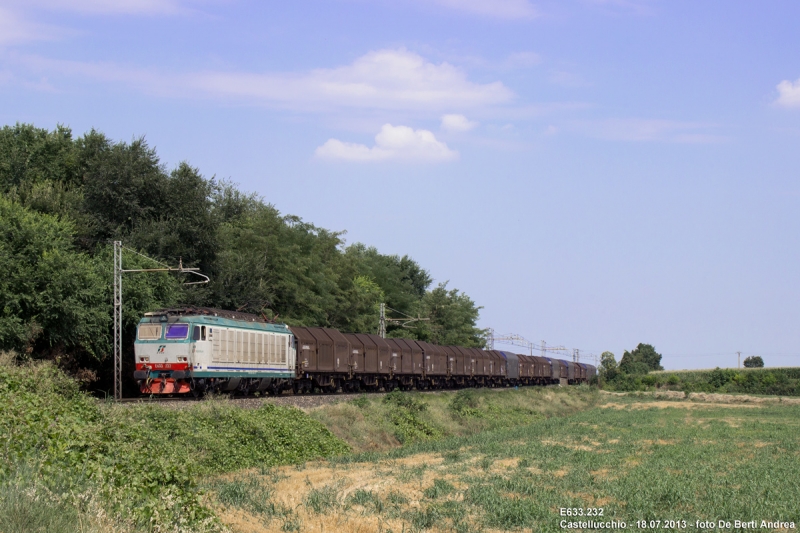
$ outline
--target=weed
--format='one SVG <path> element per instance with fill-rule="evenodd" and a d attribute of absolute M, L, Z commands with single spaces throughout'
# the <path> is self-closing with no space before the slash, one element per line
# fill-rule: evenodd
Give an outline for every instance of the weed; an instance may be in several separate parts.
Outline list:
<path fill-rule="evenodd" d="M 197 479 L 244 468 L 296 463 L 346 452 L 349 448 L 320 424 L 301 411 L 268 405 L 258 409 L 243 409 L 213 400 L 177 410 L 152 405 L 126 406 L 101 403 L 81 392 L 77 383 L 48 362 L 15 366 L 7 361 L 0 365 L 0 436 L 0 479 L 13 477 L 16 463 L 37 464 L 33 477 L 49 480 L 61 476 L 69 482 L 62 486 L 49 488 L 58 501 L 66 501 L 78 480 L 85 480 L 108 515 L 118 522 L 129 522 L 148 529 L 178 528 L 200 530 L 220 529 L 212 511 L 202 504 Z M 244 494 L 248 481 L 240 479 L 223 490 L 222 498 L 256 509 L 256 504 Z M 35 511 L 37 517 L 49 516 L 46 511 Z M 265 502 L 269 493 L 261 491 Z M 72 515 L 57 513 L 66 519 Z"/>
<path fill-rule="evenodd" d="M 359 489 L 348 497 L 347 503 L 351 505 L 359 505 L 370 511 L 377 513 L 383 512 L 384 508 L 384 504 L 380 497 L 375 492 Z"/>
<path fill-rule="evenodd" d="M 454 463 L 461 462 L 465 458 L 465 454 L 464 454 L 459 450 L 452 450 L 444 453 L 443 458 L 446 463 Z"/>
<path fill-rule="evenodd" d="M 353 399 L 352 399 L 350 403 L 358 407 L 363 409 L 370 405 L 370 400 L 363 394 Z"/>
<path fill-rule="evenodd" d="M 336 488 L 332 486 L 327 486 L 322 488 L 310 490 L 305 499 L 305 507 L 317 514 L 322 514 L 338 506 L 337 497 L 338 494 Z"/>
<path fill-rule="evenodd" d="M 408 498 L 401 493 L 396 491 L 390 491 L 385 497 L 386 502 L 396 506 L 405 505 L 409 503 Z"/>
<path fill-rule="evenodd" d="M 455 487 L 444 479 L 435 479 L 433 485 L 423 491 L 423 495 L 427 498 L 432 499 L 437 499 L 450 494 L 455 491 Z"/>
<path fill-rule="evenodd" d="M 450 410 L 460 417 L 480 417 L 484 415 L 478 408 L 480 404 L 478 393 L 473 389 L 465 389 L 459 391 L 453 396 L 449 406 Z"/>

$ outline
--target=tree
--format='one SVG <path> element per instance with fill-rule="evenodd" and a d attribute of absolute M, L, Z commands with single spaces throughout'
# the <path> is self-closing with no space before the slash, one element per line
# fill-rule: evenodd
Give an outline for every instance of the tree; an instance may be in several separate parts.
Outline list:
<path fill-rule="evenodd" d="M 73 249 L 73 227 L 69 221 L 61 221 L 57 217 L 34 212 L 0 197 L 0 270 L 3 274 L 0 278 L 0 348 L 17 350 L 28 353 L 48 351 L 55 349 L 77 349 L 84 350 L 101 359 L 109 343 L 106 333 L 110 323 L 110 298 L 97 261 Z"/>
<path fill-rule="evenodd" d="M 599 372 L 605 379 L 610 380 L 614 379 L 618 373 L 618 366 L 614 355 L 611 351 L 606 351 L 601 354 L 601 358 Z"/>
<path fill-rule="evenodd" d="M 418 307 L 419 302 L 432 282 L 428 272 L 424 270 L 413 260 L 407 256 L 387 255 L 380 254 L 377 249 L 360 243 L 356 243 L 346 248 L 345 255 L 360 275 L 365 276 L 374 281 L 381 289 L 384 295 L 387 306 L 404 314 L 412 314 Z M 393 329 L 398 326 L 389 327 Z"/>
<path fill-rule="evenodd" d="M 744 367 L 749 368 L 764 368 L 764 363 L 763 359 L 759 356 L 748 356 L 744 361 Z"/>
<path fill-rule="evenodd" d="M 485 337 L 486 331 L 475 327 L 481 307 L 477 307 L 467 295 L 455 289 L 447 290 L 447 282 L 442 282 L 434 289 L 425 294 L 421 302 L 421 315 L 431 320 L 423 323 L 418 330 L 418 337 L 423 340 L 442 345 L 456 345 L 482 348 L 485 344 Z"/>
<path fill-rule="evenodd" d="M 620 371 L 630 374 L 645 374 L 652 370 L 664 370 L 660 363 L 662 356 L 656 352 L 652 345 L 640 343 L 632 352 L 625 351 L 619 365 Z"/>
<path fill-rule="evenodd" d="M 136 323 L 144 312 L 181 303 L 266 313 L 290 324 L 332 327 L 351 332 L 377 332 L 380 302 L 402 314 L 431 318 L 407 329 L 390 324 L 388 334 L 447 344 L 482 347 L 484 331 L 476 327 L 480 309 L 466 294 L 442 284 L 431 290 L 431 275 L 409 256 L 383 255 L 374 248 L 359 243 L 346 247 L 342 232 L 330 231 L 282 213 L 258 195 L 240 192 L 232 183 L 204 178 L 199 170 L 184 162 L 168 171 L 143 138 L 117 143 L 95 129 L 76 139 L 69 128 L 59 126 L 51 131 L 24 124 L 0 128 L 0 308 L 0 348 L 31 353 L 33 357 L 70 357 L 81 364 L 99 365 L 111 344 L 111 240 L 122 240 L 127 247 L 168 265 L 196 266 L 211 278 L 209 285 L 181 286 L 182 277 L 171 274 L 131 274 L 123 282 L 123 344 L 130 349 Z M 156 267 L 148 258 L 124 251 L 124 264 L 132 268 Z"/>

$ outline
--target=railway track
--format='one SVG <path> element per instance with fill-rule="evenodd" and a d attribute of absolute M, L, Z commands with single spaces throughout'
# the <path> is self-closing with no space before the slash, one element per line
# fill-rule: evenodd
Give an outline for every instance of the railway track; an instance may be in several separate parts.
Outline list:
<path fill-rule="evenodd" d="M 196 398 L 192 396 L 172 397 L 148 397 L 124 398 L 116 403 L 127 405 L 146 404 L 150 403 L 180 408 L 201 404 L 206 401 L 222 401 L 245 408 L 258 408 L 265 404 L 270 404 L 297 407 L 303 409 L 310 409 L 324 405 L 346 402 L 367 394 L 372 397 L 380 397 L 389 393 L 383 392 L 360 392 L 354 393 L 328 394 L 324 393 L 298 394 L 289 393 L 284 395 L 255 397 L 251 396 L 231 398 L 225 395 Z M 448 391 L 444 390 L 429 390 L 425 391 L 414 391 L 423 394 L 434 394 Z M 514 390 L 510 388 L 482 389 L 499 391 L 506 390 Z"/>
<path fill-rule="evenodd" d="M 336 403 L 347 402 L 366 393 L 325 394 L 319 393 L 317 394 L 289 394 L 274 396 L 253 397 L 253 396 L 232 398 L 222 395 L 205 398 L 183 397 L 150 397 L 124 398 L 116 402 L 124 405 L 155 404 L 178 408 L 201 404 L 207 401 L 221 401 L 244 408 L 257 408 L 267 404 L 297 407 L 301 409 L 307 409 Z M 386 392 L 372 392 L 369 396 L 384 396 Z M 425 391 L 429 393 L 438 391 Z"/>

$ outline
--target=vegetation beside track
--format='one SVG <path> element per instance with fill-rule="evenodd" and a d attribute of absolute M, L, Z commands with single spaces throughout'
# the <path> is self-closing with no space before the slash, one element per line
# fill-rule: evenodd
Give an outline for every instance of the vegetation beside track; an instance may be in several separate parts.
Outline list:
<path fill-rule="evenodd" d="M 517 389 L 469 389 L 422 393 L 397 391 L 383 395 L 363 395 L 349 401 L 320 407 L 309 411 L 310 416 L 323 424 L 335 435 L 346 442 L 357 452 L 388 450 L 406 444 L 438 440 L 449 437 L 469 435 L 492 429 L 525 425 L 554 416 L 565 416 L 592 406 L 598 399 L 598 390 L 585 386 L 567 388 L 553 387 L 525 387 Z"/>
<path fill-rule="evenodd" d="M 576 520 L 560 514 L 560 508 L 603 508 L 602 521 L 625 521 L 628 529 L 637 529 L 636 520 L 660 520 L 662 528 L 698 531 L 696 520 L 757 520 L 800 523 L 796 502 L 800 499 L 800 442 L 797 437 L 800 406 L 705 403 L 632 395 L 602 395 L 596 407 L 565 417 L 544 418 L 528 425 L 484 431 L 470 436 L 418 442 L 383 453 L 365 453 L 291 467 L 252 469 L 216 479 L 210 497 L 223 521 L 237 531 L 260 532 L 295 531 L 467 532 L 496 531 L 563 531 L 559 522 Z M 664 523 L 678 520 L 677 529 Z"/>
<path fill-rule="evenodd" d="M 121 406 L 97 401 L 79 390 L 78 384 L 50 363 L 15 365 L 7 355 L 0 365 L 0 514 L 5 532 L 44 531 L 51 533 L 116 529 L 136 531 L 211 531 L 222 529 L 213 512 L 202 503 L 199 482 L 210 476 L 257 465 L 261 467 L 295 463 L 349 452 L 348 446 L 299 409 L 269 405 L 256 409 L 243 409 L 218 401 L 209 401 L 176 411 L 157 405 Z"/>

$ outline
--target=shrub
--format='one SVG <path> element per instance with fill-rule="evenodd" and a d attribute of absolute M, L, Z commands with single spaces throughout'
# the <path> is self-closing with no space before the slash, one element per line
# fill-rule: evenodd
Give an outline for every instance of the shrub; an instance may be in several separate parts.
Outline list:
<path fill-rule="evenodd" d="M 453 396 L 449 405 L 450 410 L 459 416 L 466 417 L 479 417 L 483 414 L 478 409 L 480 403 L 477 391 L 470 389 L 464 389 L 459 391 Z"/>
<path fill-rule="evenodd" d="M 760 368 L 764 367 L 764 363 L 763 359 L 759 356 L 750 356 L 745 359 L 743 363 L 745 368 Z"/>

